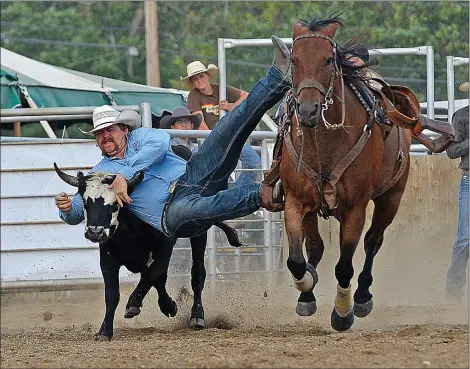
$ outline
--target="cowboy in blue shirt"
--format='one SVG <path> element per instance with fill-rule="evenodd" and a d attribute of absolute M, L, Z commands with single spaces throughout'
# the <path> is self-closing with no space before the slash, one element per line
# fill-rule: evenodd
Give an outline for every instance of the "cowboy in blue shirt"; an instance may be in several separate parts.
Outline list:
<path fill-rule="evenodd" d="M 116 178 L 111 186 L 116 193 L 119 206 L 126 205 L 137 216 L 168 236 L 182 238 L 198 235 L 210 228 L 216 222 L 245 216 L 263 207 L 269 210 L 276 210 L 276 206 L 272 204 L 272 188 L 255 183 L 238 188 L 228 189 L 228 178 L 235 168 L 244 144 L 266 111 L 280 101 L 291 84 L 289 51 L 279 38 L 273 36 L 272 40 L 275 47 L 274 60 L 265 77 L 259 81 L 241 104 L 222 118 L 203 144 L 187 163 L 171 151 L 170 135 L 160 130 L 145 128 L 139 128 L 129 131 L 129 126 L 141 117 L 132 117 L 132 112 L 125 112 L 127 121 L 123 118 L 124 114 L 106 106 L 95 109 L 93 130 L 97 143 L 103 154 L 103 159 L 90 171 L 117 173 Z M 60 217 L 69 224 L 77 224 L 84 219 L 83 202 L 78 193 L 71 202 L 65 194 L 61 193 L 56 198 L 56 204 L 60 211 Z M 144 171 L 144 180 L 135 188 L 130 198 L 127 192 L 127 181 L 140 171 Z"/>

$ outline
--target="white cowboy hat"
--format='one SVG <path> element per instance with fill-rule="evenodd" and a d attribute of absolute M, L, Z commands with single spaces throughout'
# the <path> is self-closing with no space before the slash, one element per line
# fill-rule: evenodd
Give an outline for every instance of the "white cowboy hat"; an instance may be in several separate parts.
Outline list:
<path fill-rule="evenodd" d="M 92 136 L 94 132 L 119 123 L 127 125 L 132 129 L 137 128 L 141 126 L 141 117 L 137 112 L 133 111 L 127 110 L 120 112 L 108 105 L 103 105 L 103 106 L 95 108 L 93 112 L 93 129 L 89 131 L 84 131 L 78 127 L 79 130 L 84 134 Z"/>
<path fill-rule="evenodd" d="M 460 83 L 459 90 L 463 92 L 468 92 L 469 90 L 469 82 L 467 82 L 469 81 L 465 82 L 461 84 Z"/>
<path fill-rule="evenodd" d="M 187 76 L 185 77 L 180 77 L 181 82 L 183 86 L 184 87 L 188 89 L 192 89 L 193 87 L 190 81 L 189 82 L 190 77 L 200 73 L 207 72 L 211 78 L 218 69 L 217 65 L 212 64 L 208 64 L 207 69 L 202 62 L 198 61 L 195 61 L 187 65 Z"/>
<path fill-rule="evenodd" d="M 185 107 L 177 107 L 171 115 L 166 115 L 161 119 L 160 124 L 160 128 L 165 129 L 170 129 L 175 120 L 179 118 L 189 118 L 194 125 L 194 130 L 197 130 L 202 120 L 202 117 L 200 113 L 195 114 L 191 114 L 189 110 Z"/>

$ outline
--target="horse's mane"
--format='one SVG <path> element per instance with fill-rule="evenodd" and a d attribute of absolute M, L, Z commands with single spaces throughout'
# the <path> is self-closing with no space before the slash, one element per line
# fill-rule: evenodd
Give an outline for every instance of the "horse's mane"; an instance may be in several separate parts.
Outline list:
<path fill-rule="evenodd" d="M 367 52 L 368 48 L 360 42 L 362 35 L 359 35 L 349 40 L 343 45 L 337 44 L 337 65 L 341 68 L 345 82 L 355 85 L 362 84 L 367 80 L 365 69 L 377 63 L 376 59 L 368 60 L 364 60 L 364 56 L 368 56 Z M 333 13 L 329 18 L 323 19 L 318 14 L 309 20 L 298 19 L 298 23 L 307 28 L 312 32 L 319 31 L 331 24 L 337 24 L 344 28 L 345 27 L 339 13 Z M 359 58 L 364 61 L 364 65 L 357 65 L 353 62 L 355 58 Z"/>

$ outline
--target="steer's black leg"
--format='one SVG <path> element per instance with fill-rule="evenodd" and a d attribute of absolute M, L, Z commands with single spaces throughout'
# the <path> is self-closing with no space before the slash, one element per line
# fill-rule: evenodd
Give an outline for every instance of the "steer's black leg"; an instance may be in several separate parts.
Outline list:
<path fill-rule="evenodd" d="M 177 313 L 177 307 L 176 302 L 171 299 L 166 290 L 166 284 L 168 273 L 167 275 L 170 260 L 174 245 L 177 240 L 170 238 L 162 237 L 162 241 L 158 246 L 158 257 L 154 257 L 154 262 L 149 266 L 148 270 L 149 280 L 156 289 L 158 293 L 158 304 L 162 313 L 168 317 L 174 317 Z M 145 273 L 141 274 L 144 276 Z"/>
<path fill-rule="evenodd" d="M 203 291 L 206 276 L 206 272 L 204 262 L 204 256 L 207 240 L 207 232 L 195 237 L 190 238 L 191 245 L 192 257 L 191 280 L 191 285 L 194 295 L 193 305 L 191 310 L 190 323 L 190 328 L 200 329 L 204 328 L 205 324 L 204 317 L 204 311 L 202 303 L 202 289 Z"/>
<path fill-rule="evenodd" d="M 126 307 L 124 318 L 132 318 L 140 314 L 142 305 L 142 302 L 144 298 L 150 290 L 152 286 L 151 282 L 145 278 L 144 279 L 145 274 L 141 272 L 141 277 L 138 284 L 132 293 L 129 297 Z"/>
<path fill-rule="evenodd" d="M 119 277 L 120 261 L 116 256 L 106 250 L 109 244 L 114 241 L 108 240 L 106 243 L 100 244 L 100 266 L 104 280 L 105 294 L 105 305 L 106 307 L 104 319 L 99 331 L 95 336 L 95 339 L 101 341 L 109 341 L 113 336 L 113 327 L 115 312 L 119 302 L 120 297 L 119 286 Z"/>

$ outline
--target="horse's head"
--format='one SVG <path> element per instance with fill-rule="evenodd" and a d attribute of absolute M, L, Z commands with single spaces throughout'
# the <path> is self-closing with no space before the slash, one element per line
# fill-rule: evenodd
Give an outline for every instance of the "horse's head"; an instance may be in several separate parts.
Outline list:
<path fill-rule="evenodd" d="M 301 125 L 312 128 L 316 126 L 321 115 L 322 105 L 325 101 L 331 98 L 333 84 L 337 70 L 337 65 L 336 44 L 333 39 L 339 25 L 343 26 L 339 18 L 323 19 L 317 17 L 307 21 L 300 20 L 294 25 L 293 32 L 292 55 L 292 71 L 294 94 L 296 101 L 297 118 Z"/>

